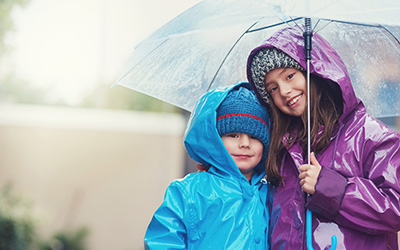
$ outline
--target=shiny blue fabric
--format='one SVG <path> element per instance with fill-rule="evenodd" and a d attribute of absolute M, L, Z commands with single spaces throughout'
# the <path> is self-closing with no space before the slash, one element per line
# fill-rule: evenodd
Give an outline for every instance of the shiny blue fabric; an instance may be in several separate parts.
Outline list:
<path fill-rule="evenodd" d="M 313 37 L 310 67 L 311 73 L 336 82 L 341 88 L 344 101 L 344 108 L 343 113 L 331 137 L 331 143 L 326 149 L 315 155 L 322 167 L 316 186 L 316 192 L 306 200 L 299 183 L 299 166 L 308 162 L 302 157 L 303 153 L 299 144 L 295 144 L 285 152 L 281 167 L 281 172 L 285 185 L 272 189 L 273 201 L 271 207 L 271 249 L 306 249 L 305 222 L 306 209 L 310 209 L 313 213 L 313 246 L 315 250 L 328 249 L 331 243 L 331 236 L 336 235 L 338 241 L 337 249 L 393 249 L 398 250 L 397 233 L 400 229 L 400 135 L 369 115 L 361 101 L 356 97 L 345 66 L 339 56 L 328 43 L 316 32 Z M 306 68 L 306 63 L 304 59 L 304 41 L 301 30 L 297 28 L 287 28 L 276 33 L 262 45 L 252 51 L 250 57 L 261 48 L 268 47 L 275 47 L 283 51 Z M 248 62 L 248 76 L 251 78 L 250 70 Z M 281 141 L 285 144 L 287 136 Z"/>
<path fill-rule="evenodd" d="M 150 223 L 145 236 L 145 249 L 268 249 L 268 226 L 269 216 L 267 206 L 268 185 L 264 179 L 264 161 L 259 164 L 250 182 L 243 176 L 226 150 L 216 128 L 216 110 L 227 94 L 234 86 L 214 90 L 206 94 L 198 101 L 194 111 L 191 116 L 185 135 L 185 145 L 190 156 L 197 162 L 210 167 L 208 172 L 194 173 L 188 175 L 182 179 L 173 181 L 167 189 L 164 200 L 155 213 Z M 250 88 L 247 82 L 238 84 Z"/>

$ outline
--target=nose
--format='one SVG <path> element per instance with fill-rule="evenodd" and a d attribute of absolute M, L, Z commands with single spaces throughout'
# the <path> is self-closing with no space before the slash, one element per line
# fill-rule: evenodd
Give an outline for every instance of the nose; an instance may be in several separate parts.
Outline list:
<path fill-rule="evenodd" d="M 250 147 L 250 136 L 246 134 L 243 134 L 240 136 L 239 145 L 240 148 L 245 147 Z"/>
<path fill-rule="evenodd" d="M 284 83 L 280 83 L 279 90 L 280 88 L 280 94 L 283 96 L 287 95 L 291 93 L 292 89 L 290 85 L 291 84 Z"/>

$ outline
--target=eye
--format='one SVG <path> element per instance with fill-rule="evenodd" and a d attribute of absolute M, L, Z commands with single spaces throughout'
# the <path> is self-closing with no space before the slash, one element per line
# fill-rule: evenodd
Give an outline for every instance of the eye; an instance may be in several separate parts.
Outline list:
<path fill-rule="evenodd" d="M 236 138 L 238 137 L 238 134 L 234 133 L 232 133 L 224 135 L 227 137 Z"/>
<path fill-rule="evenodd" d="M 295 74 L 296 73 L 292 73 L 287 76 L 287 80 L 289 80 L 293 78 Z"/>
<path fill-rule="evenodd" d="M 278 87 L 277 86 L 273 86 L 269 88 L 268 87 L 267 91 L 270 95 L 278 89 Z"/>

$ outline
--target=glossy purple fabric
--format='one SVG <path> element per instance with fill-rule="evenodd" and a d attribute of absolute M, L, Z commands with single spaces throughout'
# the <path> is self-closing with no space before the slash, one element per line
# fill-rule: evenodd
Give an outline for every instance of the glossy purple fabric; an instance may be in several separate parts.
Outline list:
<path fill-rule="evenodd" d="M 337 249 L 398 249 L 397 236 L 396 232 L 400 230 L 400 135 L 379 121 L 368 115 L 362 102 L 356 97 L 345 66 L 340 58 L 327 41 L 317 34 L 313 35 L 312 56 L 310 69 L 311 73 L 330 79 L 339 84 L 343 92 L 344 110 L 339 123 L 332 135 L 330 145 L 322 152 L 316 155 L 317 159 L 323 167 L 316 186 L 316 193 L 306 201 L 305 193 L 301 189 L 298 177 L 299 172 L 298 167 L 308 161 L 302 157 L 301 147 L 297 144 L 288 149 L 284 156 L 281 167 L 281 173 L 284 178 L 285 185 L 273 189 L 273 201 L 271 212 L 271 249 L 306 249 L 305 220 L 305 210 L 310 209 L 313 213 L 313 246 L 315 250 L 324 249 L 329 249 L 332 235 L 336 235 L 338 242 Z M 249 58 L 261 48 L 266 47 L 276 47 L 286 53 L 306 68 L 306 63 L 304 59 L 304 45 L 302 33 L 298 28 L 288 28 L 277 32 L 262 45 L 252 51 Z M 248 63 L 248 76 L 250 84 L 254 87 Z"/>

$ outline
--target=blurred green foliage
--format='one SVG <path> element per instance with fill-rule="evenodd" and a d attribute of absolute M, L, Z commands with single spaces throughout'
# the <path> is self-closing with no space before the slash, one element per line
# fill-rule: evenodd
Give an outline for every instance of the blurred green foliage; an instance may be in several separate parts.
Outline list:
<path fill-rule="evenodd" d="M 39 105 L 42 104 L 46 104 L 44 97 L 46 90 L 32 87 L 30 84 L 23 80 L 21 80 L 16 77 L 12 75 L 8 74 L 9 75 L 3 75 L 0 80 L 1 87 L 0 88 L 0 98 L 2 103 L 10 103 L 31 104 L 35 104 Z"/>
<path fill-rule="evenodd" d="M 13 8 L 18 6 L 23 7 L 27 5 L 30 1 L 31 0 L 0 0 L 0 55 L 4 54 L 6 49 L 5 46 L 4 42 L 4 38 L 7 32 L 13 29 L 13 22 L 10 14 Z"/>
<path fill-rule="evenodd" d="M 10 184 L 6 184 L 0 191 L 0 250 L 22 250 L 31 249 L 34 243 L 35 231 L 34 227 L 35 225 L 33 218 L 31 216 L 31 205 L 27 201 L 16 195 L 12 192 L 12 188 Z"/>
<path fill-rule="evenodd" d="M 87 249 L 86 244 L 86 239 L 89 234 L 89 230 L 85 227 L 83 227 L 71 232 L 69 231 L 56 233 L 49 241 L 45 242 L 40 242 L 38 246 L 38 250 L 85 250 Z"/>
<path fill-rule="evenodd" d="M 42 239 L 37 235 L 38 227 L 38 222 L 33 216 L 33 205 L 24 198 L 18 195 L 13 190 L 12 185 L 9 183 L 0 188 L 0 250 L 87 250 L 86 241 L 89 235 L 89 229 L 85 227 L 82 227 L 72 231 L 66 230 L 54 233 L 50 239 Z"/>

